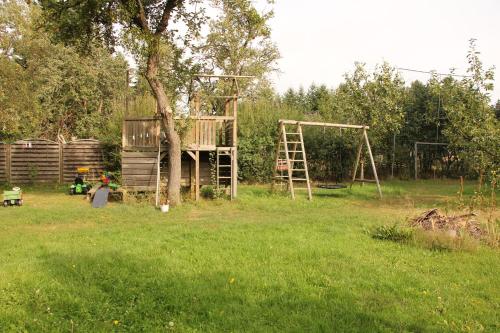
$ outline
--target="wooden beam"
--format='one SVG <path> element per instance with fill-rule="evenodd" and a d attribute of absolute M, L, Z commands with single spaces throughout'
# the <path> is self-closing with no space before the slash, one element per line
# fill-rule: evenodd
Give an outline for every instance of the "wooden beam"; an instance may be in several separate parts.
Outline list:
<path fill-rule="evenodd" d="M 367 132 L 368 131 L 364 130 L 363 133 L 367 147 L 372 167 L 373 174 L 375 178 L 376 183 L 380 198 L 382 198 L 382 193 L 378 177 L 376 167 L 372 153 L 368 137 Z"/>
<path fill-rule="evenodd" d="M 235 148 L 231 150 L 232 167 L 231 168 L 232 175 L 231 176 L 232 185 L 231 183 L 231 198 L 233 199 L 237 197 L 238 181 L 238 164 L 237 159 L 238 157 L 237 152 L 237 148 Z"/>
<path fill-rule="evenodd" d="M 160 203 L 160 171 L 161 151 L 161 145 L 158 146 L 157 165 L 156 184 L 155 202 L 155 206 L 158 207 L 159 207 Z"/>
<path fill-rule="evenodd" d="M 287 167 L 288 177 L 289 189 L 291 193 L 291 196 L 293 200 L 295 199 L 295 195 L 292 177 L 292 172 L 289 153 L 288 148 L 288 144 L 286 136 L 286 128 L 284 123 L 281 123 L 281 130 L 284 146 L 284 148 L 286 156 Z"/>
<path fill-rule="evenodd" d="M 206 78 L 229 78 L 233 79 L 244 78 L 248 79 L 250 78 L 254 78 L 255 76 L 237 75 L 222 75 L 208 74 L 204 74 L 200 73 L 198 74 L 194 74 L 195 77 Z"/>
<path fill-rule="evenodd" d="M 308 168 L 304 143 L 301 124 L 300 126 L 300 123 L 297 127 L 300 138 L 302 155 L 305 173 L 307 189 L 308 193 L 308 199 L 312 201 L 312 194 L 310 181 L 309 177 Z"/>
<path fill-rule="evenodd" d="M 449 145 L 448 143 L 432 142 L 418 142 L 418 141 L 414 143 L 417 145 L 441 145 L 445 146 Z"/>
<path fill-rule="evenodd" d="M 326 127 L 343 128 L 364 129 L 369 129 L 369 126 L 362 125 L 340 124 L 335 123 L 317 122 L 300 121 L 292 120 L 281 119 L 278 121 L 284 124 L 296 125 L 315 126 Z"/>
<path fill-rule="evenodd" d="M 6 179 L 8 183 L 11 183 L 11 160 L 11 146 L 10 144 L 6 144 L 5 147 L 6 166 L 5 173 Z"/>
<path fill-rule="evenodd" d="M 360 161 L 363 144 L 364 134 L 362 134 L 360 138 L 359 144 L 357 152 L 356 157 L 353 174 L 352 177 L 351 187 L 355 180 L 359 164 Z"/>
<path fill-rule="evenodd" d="M 200 198 L 200 156 L 199 151 L 196 151 L 195 154 L 196 159 L 195 160 L 195 199 L 197 202 Z"/>
<path fill-rule="evenodd" d="M 64 182 L 64 158 L 63 153 L 64 147 L 62 143 L 60 141 L 59 144 L 59 184 L 63 184 Z"/>
<path fill-rule="evenodd" d="M 414 166 L 415 180 L 419 179 L 418 178 L 418 144 L 419 143 L 415 142 L 414 147 Z"/>

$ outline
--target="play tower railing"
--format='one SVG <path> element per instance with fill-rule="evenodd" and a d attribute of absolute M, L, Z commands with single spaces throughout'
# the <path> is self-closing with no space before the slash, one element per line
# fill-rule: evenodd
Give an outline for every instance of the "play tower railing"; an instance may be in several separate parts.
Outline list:
<path fill-rule="evenodd" d="M 218 147 L 231 147 L 235 145 L 234 126 L 234 117 L 230 116 L 192 116 L 187 120 L 187 131 L 183 138 L 183 147 L 187 150 L 192 150 L 209 151 L 214 150 Z M 124 121 L 122 137 L 122 145 L 125 150 L 129 149 L 146 148 L 158 148 L 161 132 L 160 119 L 155 117 L 148 118 L 129 118 Z M 176 119 L 181 122 L 181 117 Z"/>

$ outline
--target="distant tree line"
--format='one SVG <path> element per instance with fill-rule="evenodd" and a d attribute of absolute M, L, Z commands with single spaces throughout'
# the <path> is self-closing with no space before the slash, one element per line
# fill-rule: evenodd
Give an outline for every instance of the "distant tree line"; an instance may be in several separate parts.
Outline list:
<path fill-rule="evenodd" d="M 414 178 L 414 142 L 446 142 L 447 146 L 420 146 L 419 160 L 420 175 L 424 177 L 452 177 L 465 176 L 476 177 L 480 174 L 498 177 L 500 165 L 500 150 L 499 101 L 493 106 L 489 96 L 493 86 L 493 69 L 484 69 L 476 49 L 475 41 L 471 40 L 467 57 L 469 68 L 465 77 L 445 76 L 432 74 L 427 82 L 415 81 L 406 86 L 400 74 L 387 63 L 377 67 L 373 73 L 368 73 L 364 65 L 357 63 L 352 73 L 346 74 L 344 80 L 337 88 L 331 89 L 323 85 L 313 85 L 306 89 L 291 89 L 280 95 L 268 90 L 263 92 L 262 96 L 244 103 L 240 117 L 240 150 L 239 155 L 242 178 L 251 181 L 269 181 L 274 161 L 271 157 L 273 153 L 277 135 L 277 122 L 279 118 L 368 125 L 379 174 L 385 177 L 395 176 L 404 179 Z M 306 149 L 313 178 L 326 181 L 342 181 L 350 176 L 359 139 L 355 131 L 314 128 L 305 128 Z"/>

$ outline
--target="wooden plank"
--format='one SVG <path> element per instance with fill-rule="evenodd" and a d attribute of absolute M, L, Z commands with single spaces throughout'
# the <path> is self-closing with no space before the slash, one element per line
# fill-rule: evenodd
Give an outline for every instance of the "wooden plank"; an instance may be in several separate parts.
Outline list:
<path fill-rule="evenodd" d="M 302 126 L 299 124 L 297 127 L 300 139 L 301 149 L 304 167 L 305 176 L 306 180 L 308 195 L 308 199 L 312 201 L 312 197 L 311 186 L 308 172 L 308 168 L 304 143 L 302 131 Z"/>
<path fill-rule="evenodd" d="M 195 181 L 196 185 L 195 192 L 195 200 L 198 201 L 200 197 L 200 155 L 199 151 L 196 151 L 195 154 L 196 157 L 195 162 Z"/>
<path fill-rule="evenodd" d="M 295 125 L 317 126 L 326 127 L 344 128 L 361 129 L 369 129 L 369 126 L 362 125 L 340 124 L 335 123 L 317 122 L 302 121 L 290 120 L 280 119 L 279 122 L 284 124 Z"/>
<path fill-rule="evenodd" d="M 154 172 L 153 174 L 147 175 L 122 175 L 122 179 L 124 182 L 133 181 L 149 181 L 157 183 L 156 182 L 156 175 Z"/>
<path fill-rule="evenodd" d="M 156 152 L 130 152 L 124 151 L 122 154 L 122 158 L 129 158 L 142 157 L 151 158 L 149 157 L 154 157 L 156 156 Z"/>
<path fill-rule="evenodd" d="M 6 164 L 6 169 L 5 173 L 6 179 L 9 183 L 11 179 L 10 174 L 11 176 L 11 145 L 6 145 L 5 148 Z"/>
<path fill-rule="evenodd" d="M 281 130 L 282 138 L 284 145 L 284 151 L 285 149 L 287 167 L 288 177 L 289 188 L 291 193 L 291 196 L 293 200 L 295 199 L 295 195 L 292 177 L 292 170 L 290 162 L 290 158 L 288 148 L 288 144 L 286 136 L 286 128 L 284 123 L 281 123 Z"/>

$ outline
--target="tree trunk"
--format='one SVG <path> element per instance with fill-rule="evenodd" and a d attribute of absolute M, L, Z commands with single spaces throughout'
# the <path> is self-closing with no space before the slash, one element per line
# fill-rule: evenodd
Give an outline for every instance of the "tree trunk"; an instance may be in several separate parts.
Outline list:
<path fill-rule="evenodd" d="M 162 121 L 168 143 L 168 182 L 167 195 L 171 205 L 175 206 L 181 203 L 180 191 L 181 171 L 181 141 L 179 136 L 175 129 L 174 117 L 169 98 L 165 92 L 163 85 L 158 77 L 158 70 L 160 63 L 159 47 L 160 43 L 160 37 L 155 37 L 150 41 L 149 48 L 149 52 L 147 62 L 146 78 L 156 98 L 159 112 L 162 118 Z"/>

